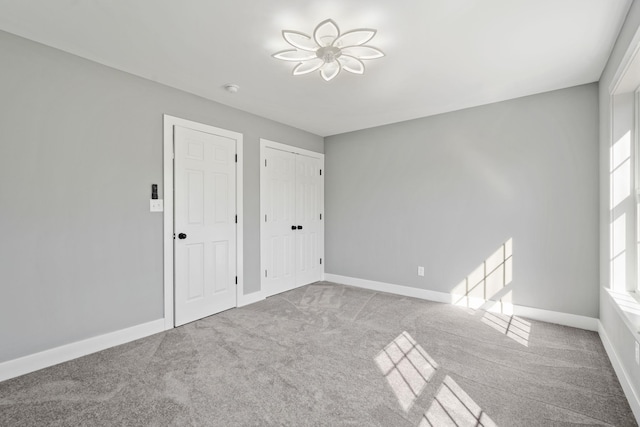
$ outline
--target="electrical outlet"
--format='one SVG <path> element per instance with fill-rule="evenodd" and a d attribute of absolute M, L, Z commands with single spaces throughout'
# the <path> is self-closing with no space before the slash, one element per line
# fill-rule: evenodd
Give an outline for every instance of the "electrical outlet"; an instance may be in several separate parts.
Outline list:
<path fill-rule="evenodd" d="M 635 360 L 636 364 L 640 365 L 640 345 L 637 340 L 635 343 Z"/>
<path fill-rule="evenodd" d="M 424 276 L 425 274 L 425 270 L 423 266 L 418 266 L 417 271 L 418 276 Z"/>

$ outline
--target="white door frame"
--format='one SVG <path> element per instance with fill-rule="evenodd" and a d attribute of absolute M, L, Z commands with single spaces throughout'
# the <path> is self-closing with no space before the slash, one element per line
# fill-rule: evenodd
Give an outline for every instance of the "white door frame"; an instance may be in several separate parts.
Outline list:
<path fill-rule="evenodd" d="M 192 121 L 171 116 L 164 114 L 163 119 L 163 166 L 164 176 L 163 180 L 164 204 L 163 227 L 164 285 L 164 330 L 174 329 L 174 193 L 174 126 L 180 126 L 208 133 L 229 136 L 237 141 L 236 150 L 238 157 L 236 167 L 236 210 L 238 217 L 236 232 L 236 272 L 238 279 L 236 290 L 236 306 L 242 305 L 244 279 L 243 274 L 243 145 L 243 134 Z"/>
<path fill-rule="evenodd" d="M 315 158 L 321 160 L 322 164 L 322 169 L 324 169 L 324 154 L 273 141 L 261 138 L 260 143 L 260 189 L 264 184 L 264 178 L 265 168 L 262 167 L 265 161 L 265 149 L 270 148 Z M 265 269 L 264 261 L 262 255 L 262 245 L 264 221 L 265 209 L 264 202 L 260 196 L 260 250 L 261 256 L 260 265 L 261 269 L 260 280 L 260 291 L 263 297 L 266 296 L 265 289 L 264 276 L 262 273 Z M 324 246 L 325 248 L 324 240 L 325 220 L 324 215 L 320 224 L 320 233 L 322 237 L 319 252 L 320 257 L 325 261 Z M 321 195 L 324 213 L 324 178 L 321 185 Z M 321 280 L 324 280 L 325 274 L 325 262 L 323 261 L 321 268 Z"/>

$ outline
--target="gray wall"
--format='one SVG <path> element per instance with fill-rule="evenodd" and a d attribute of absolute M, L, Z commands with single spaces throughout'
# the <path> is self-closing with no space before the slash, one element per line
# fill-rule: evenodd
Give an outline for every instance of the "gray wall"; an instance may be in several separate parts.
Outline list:
<path fill-rule="evenodd" d="M 612 129 L 609 87 L 634 36 L 640 28 L 640 2 L 634 0 L 600 81 L 600 95 L 599 99 L 600 115 L 600 259 L 600 282 L 603 288 L 610 288 L 609 244 L 610 240 L 610 211 L 609 171 L 611 136 Z M 603 328 L 610 340 L 618 359 L 628 375 L 628 379 L 635 390 L 636 396 L 640 396 L 640 368 L 634 362 L 635 353 L 634 344 L 636 340 L 640 341 L 639 337 L 630 330 L 623 321 L 620 313 L 613 302 L 603 290 L 600 302 L 600 320 Z M 631 265 L 635 265 L 635 260 L 629 260 Z"/>
<path fill-rule="evenodd" d="M 162 187 L 162 115 L 167 114 L 240 132 L 244 135 L 244 269 L 246 294 L 259 289 L 259 138 L 266 138 L 319 152 L 323 152 L 323 138 L 173 89 L 4 33 L 0 33 L 0 219 L 0 362 L 163 317 L 162 215 L 149 212 L 150 185 L 155 182 Z"/>
<path fill-rule="evenodd" d="M 513 302 L 518 305 L 594 317 L 598 317 L 598 85 L 590 84 L 455 112 L 326 138 L 326 272 L 341 275 L 448 293 L 508 239 L 513 238 Z M 426 266 L 426 277 L 417 277 L 417 265 Z"/>

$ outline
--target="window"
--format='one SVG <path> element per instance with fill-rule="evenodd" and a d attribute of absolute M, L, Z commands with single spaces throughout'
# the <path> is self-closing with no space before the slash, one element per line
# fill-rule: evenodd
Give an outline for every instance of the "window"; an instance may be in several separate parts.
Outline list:
<path fill-rule="evenodd" d="M 636 145 L 634 140 L 634 123 L 635 97 L 633 92 L 616 94 L 612 96 L 613 117 L 612 124 L 612 144 L 610 150 L 610 237 L 611 241 L 610 250 L 610 288 L 615 291 L 622 292 L 636 289 L 638 270 L 638 224 L 637 215 L 638 209 L 636 197 L 637 180 L 635 171 L 636 161 Z"/>
<path fill-rule="evenodd" d="M 610 188 L 610 248 L 609 252 L 610 278 L 609 289 L 616 293 L 623 294 L 640 301 L 640 149 L 640 74 L 634 71 L 640 66 L 640 56 L 637 49 L 627 62 L 628 66 L 621 68 L 622 71 L 611 87 L 611 137 L 609 178 Z"/>

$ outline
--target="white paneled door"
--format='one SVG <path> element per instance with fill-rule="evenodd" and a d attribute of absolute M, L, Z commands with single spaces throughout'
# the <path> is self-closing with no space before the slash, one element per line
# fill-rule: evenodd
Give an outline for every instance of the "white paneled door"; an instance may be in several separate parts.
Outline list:
<path fill-rule="evenodd" d="M 174 164 L 175 236 L 174 245 L 175 273 L 175 327 L 236 306 L 236 141 L 230 137 L 174 126 L 175 158 Z"/>
<path fill-rule="evenodd" d="M 261 201 L 263 209 L 262 240 L 262 263 L 264 267 L 263 288 L 267 295 L 271 295 L 295 288 L 295 240 L 297 223 L 295 217 L 295 154 L 267 148 L 264 152 L 263 174 L 261 181 Z"/>
<path fill-rule="evenodd" d="M 323 229 L 321 225 L 321 217 L 323 210 L 321 163 L 320 159 L 310 157 L 302 155 L 295 155 L 295 184 L 296 188 L 295 195 L 295 222 L 296 226 L 295 235 L 295 281 L 296 287 L 317 281 L 322 279 L 321 260 L 322 256 L 321 252 L 323 240 Z"/>
<path fill-rule="evenodd" d="M 267 147 L 262 149 L 261 200 L 261 256 L 263 271 L 262 283 L 265 296 L 277 294 L 322 279 L 323 235 L 322 219 L 323 209 L 323 193 L 322 158 L 309 156 Z"/>

